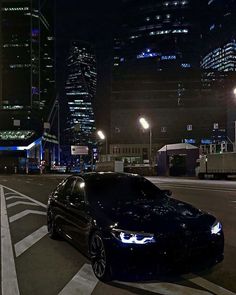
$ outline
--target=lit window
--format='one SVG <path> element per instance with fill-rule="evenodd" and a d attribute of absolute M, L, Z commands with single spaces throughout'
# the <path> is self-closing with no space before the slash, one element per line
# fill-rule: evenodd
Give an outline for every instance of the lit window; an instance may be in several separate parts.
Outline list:
<path fill-rule="evenodd" d="M 187 131 L 192 131 L 193 127 L 192 125 L 187 125 Z"/>

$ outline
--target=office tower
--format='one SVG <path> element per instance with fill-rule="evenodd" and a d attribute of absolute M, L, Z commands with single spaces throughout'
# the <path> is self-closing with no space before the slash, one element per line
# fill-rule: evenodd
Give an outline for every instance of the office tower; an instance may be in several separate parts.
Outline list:
<path fill-rule="evenodd" d="M 123 1 L 122 13 L 123 17 L 114 39 L 114 53 L 111 107 L 111 142 L 114 148 L 122 144 L 148 144 L 148 135 L 143 133 L 138 122 L 139 115 L 147 117 L 152 127 L 152 139 L 158 148 L 167 143 L 174 143 L 184 141 L 199 145 L 206 139 L 213 138 L 214 123 L 218 123 L 219 128 L 225 129 L 225 115 L 222 96 L 206 88 L 202 80 L 200 65 L 202 46 L 203 31 L 205 27 L 205 13 L 207 6 L 207 2 L 199 5 L 198 1 L 185 0 L 181 1 Z"/>
<path fill-rule="evenodd" d="M 90 44 L 82 41 L 72 41 L 69 56 L 67 60 L 67 76 L 65 88 L 66 101 L 68 113 L 65 132 L 67 144 L 72 145 L 91 145 L 93 142 L 92 138 L 94 135 L 95 128 L 94 111 L 93 109 L 96 89 L 97 76 L 96 71 L 96 59 L 94 49 Z"/>
<path fill-rule="evenodd" d="M 54 1 L 23 0 L 2 0 L 0 4 L 0 112 L 0 145 L 2 146 L 1 153 L 12 150 L 9 164 L 11 160 L 16 163 L 19 159 L 18 147 L 28 147 L 30 151 L 31 144 L 43 136 L 43 124 L 46 119 L 55 96 L 54 59 Z M 27 158 L 31 156 L 22 149 L 20 157 Z"/>

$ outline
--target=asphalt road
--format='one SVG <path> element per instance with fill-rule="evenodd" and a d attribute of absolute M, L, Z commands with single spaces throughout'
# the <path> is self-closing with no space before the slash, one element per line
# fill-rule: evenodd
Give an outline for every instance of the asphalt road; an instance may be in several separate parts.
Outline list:
<path fill-rule="evenodd" d="M 55 176 L 51 175 L 37 176 L 11 175 L 13 176 L 0 175 L 1 219 L 1 289 L 3 295 L 13 295 L 17 294 L 30 295 L 52 295 L 56 294 L 65 295 L 87 295 L 91 294 L 100 295 L 132 294 L 195 295 L 207 294 L 228 295 L 236 294 L 236 181 L 207 181 L 166 178 L 150 178 L 158 187 L 171 189 L 174 197 L 192 204 L 217 216 L 223 223 L 225 235 L 225 258 L 223 262 L 211 269 L 201 272 L 178 277 L 170 276 L 160 277 L 156 280 L 142 282 L 136 281 L 131 282 L 117 281 L 107 284 L 99 282 L 93 275 L 89 261 L 72 246 L 64 241 L 55 241 L 50 239 L 47 234 L 45 209 L 49 192 L 60 182 L 64 176 Z"/>

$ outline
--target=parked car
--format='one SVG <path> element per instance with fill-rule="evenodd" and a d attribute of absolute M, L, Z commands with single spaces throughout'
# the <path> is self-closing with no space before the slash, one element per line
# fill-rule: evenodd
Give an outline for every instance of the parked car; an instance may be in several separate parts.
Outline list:
<path fill-rule="evenodd" d="M 221 223 L 213 216 L 185 203 L 170 197 L 170 191 L 160 189 L 143 177 L 132 174 L 102 172 L 98 173 L 93 172 L 80 175 L 72 175 L 61 182 L 49 197 L 47 209 L 47 220 L 49 236 L 54 239 L 61 236 L 79 248 L 81 252 L 90 257 L 94 274 L 101 280 L 106 281 L 111 279 L 123 269 L 127 269 L 131 267 L 147 269 L 161 265 L 175 265 L 198 261 L 209 261 L 211 265 L 223 260 L 224 237 Z"/>

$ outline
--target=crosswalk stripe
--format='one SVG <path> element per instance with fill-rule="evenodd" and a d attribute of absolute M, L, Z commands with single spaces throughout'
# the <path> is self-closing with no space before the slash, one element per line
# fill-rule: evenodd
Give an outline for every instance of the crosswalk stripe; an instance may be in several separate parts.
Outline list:
<path fill-rule="evenodd" d="M 189 281 L 193 282 L 193 283 L 202 287 L 212 292 L 217 295 L 223 295 L 221 294 L 228 295 L 236 295 L 236 293 L 230 291 L 209 281 L 201 277 L 195 277 L 191 278 L 188 278 Z"/>
<path fill-rule="evenodd" d="M 6 186 L 3 186 L 4 188 L 9 190 L 14 193 L 16 193 L 16 194 L 26 198 L 27 199 L 37 204 L 42 207 L 47 208 L 47 205 L 44 204 L 32 198 L 17 191 L 13 189 Z"/>
<path fill-rule="evenodd" d="M 29 214 L 44 215 L 46 215 L 46 213 L 41 211 L 31 210 L 25 210 L 17 214 L 14 214 L 16 215 L 10 217 L 9 220 L 11 224 L 13 222 L 24 217 Z"/>
<path fill-rule="evenodd" d="M 89 295 L 92 293 L 98 282 L 98 280 L 94 274 L 91 265 L 87 264 L 84 264 L 82 268 L 79 271 L 58 295 L 79 295 L 77 294 L 84 295 Z"/>
<path fill-rule="evenodd" d="M 9 208 L 19 205 L 26 205 L 39 206 L 36 204 L 31 202 L 21 201 L 18 201 L 14 202 L 10 204 L 7 205 L 7 208 Z"/>
<path fill-rule="evenodd" d="M 142 283 L 122 282 L 117 282 L 120 284 L 144 290 L 163 295 L 211 295 L 213 294 L 206 291 L 200 290 L 193 288 L 185 286 L 167 282 L 165 283 Z"/>
<path fill-rule="evenodd" d="M 41 239 L 47 234 L 47 226 L 43 226 L 25 238 L 14 245 L 15 249 L 15 251 L 16 257 L 20 256 L 23 253 L 36 243 Z"/>
<path fill-rule="evenodd" d="M 15 265 L 13 252 L 11 239 L 9 226 L 6 205 L 4 193 L 2 185 L 0 188 L 1 204 L 1 282 L 2 294 L 7 295 L 16 295 L 20 294 L 19 291 L 17 278 Z"/>
<path fill-rule="evenodd" d="M 13 199 L 26 199 L 24 197 L 20 196 L 9 196 L 11 197 L 6 197 L 6 199 L 7 201 Z"/>

